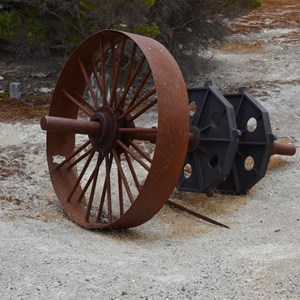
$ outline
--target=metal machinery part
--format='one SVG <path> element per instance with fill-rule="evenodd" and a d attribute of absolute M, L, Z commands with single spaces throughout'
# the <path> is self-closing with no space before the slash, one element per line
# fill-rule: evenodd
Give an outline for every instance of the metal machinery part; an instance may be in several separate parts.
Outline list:
<path fill-rule="evenodd" d="M 242 89 L 236 94 L 229 94 L 224 96 L 232 105 L 235 111 L 237 127 L 240 131 L 239 144 L 231 171 L 227 177 L 219 184 L 217 188 L 220 192 L 232 194 L 244 194 L 260 180 L 264 177 L 267 170 L 268 163 L 273 149 L 273 142 L 277 139 L 272 133 L 270 121 L 268 112 L 253 97 Z"/>
<path fill-rule="evenodd" d="M 202 88 L 189 89 L 188 94 L 190 106 L 190 131 L 197 137 L 192 147 L 190 147 L 185 160 L 184 167 L 177 185 L 178 189 L 183 191 L 198 192 L 203 192 L 210 196 L 213 194 L 213 189 L 224 177 L 228 175 L 232 167 L 233 161 L 238 145 L 238 137 L 240 133 L 237 129 L 233 107 L 213 85 L 208 85 Z"/>
<path fill-rule="evenodd" d="M 279 149 L 278 144 L 273 142 L 277 139 L 272 133 L 269 115 L 265 108 L 242 88 L 238 93 L 222 95 L 208 80 L 202 88 L 196 88 L 188 89 L 188 94 L 190 106 L 190 130 L 196 137 L 196 142 L 189 148 L 177 187 L 180 191 L 202 192 L 211 197 L 214 191 L 227 194 L 246 194 L 248 190 L 264 177 L 272 154 L 281 154 L 292 155 L 296 152 L 294 145 L 281 145 L 282 149 Z"/>
<path fill-rule="evenodd" d="M 273 142 L 268 116 L 263 108 L 244 91 L 236 95 L 222 95 L 216 88 L 208 84 L 203 88 L 187 90 L 180 69 L 171 54 L 160 44 L 152 39 L 134 34 L 111 30 L 104 30 L 89 37 L 78 46 L 71 55 L 61 73 L 54 92 L 48 116 L 41 118 L 41 128 L 47 131 L 47 158 L 51 180 L 55 191 L 67 215 L 74 221 L 84 227 L 97 229 L 135 227 L 149 220 L 167 203 L 214 224 L 226 226 L 168 200 L 176 184 L 182 190 L 201 192 L 211 195 L 214 189 L 232 193 L 243 193 L 252 186 L 264 175 L 270 155 L 275 153 L 291 155 L 295 152 L 295 146 L 278 145 Z M 254 167 L 245 173 L 245 159 L 249 155 L 255 160 Z M 257 121 L 257 129 L 253 130 L 248 127 L 251 117 Z M 193 115 L 189 117 L 189 109 Z"/>
<path fill-rule="evenodd" d="M 52 100 L 48 117 L 42 118 L 41 125 L 47 132 L 47 159 L 53 187 L 67 215 L 77 223 L 87 228 L 125 228 L 137 226 L 152 218 L 167 201 L 177 182 L 187 150 L 189 134 L 189 123 L 187 93 L 184 80 L 175 60 L 164 47 L 153 39 L 129 33 L 106 30 L 91 36 L 81 43 L 70 56 L 60 75 Z M 110 77 L 110 86 L 106 83 Z M 74 133 L 88 134 L 83 136 Z"/>

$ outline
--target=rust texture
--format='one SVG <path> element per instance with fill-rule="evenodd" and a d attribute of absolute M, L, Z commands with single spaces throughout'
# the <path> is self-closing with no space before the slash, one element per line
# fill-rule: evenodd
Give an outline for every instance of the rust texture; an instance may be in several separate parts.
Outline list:
<path fill-rule="evenodd" d="M 179 177 L 188 146 L 189 134 L 189 116 L 186 86 L 179 68 L 171 54 L 158 42 L 143 36 L 110 30 L 105 30 L 89 37 L 72 53 L 62 71 L 54 92 L 48 116 L 41 119 L 41 128 L 47 130 L 47 157 L 51 179 L 56 193 L 67 215 L 77 223 L 87 228 L 125 228 L 137 226 L 152 218 L 167 201 Z M 149 115 L 155 126 L 147 128 Z M 81 139 L 77 139 L 77 133 L 85 134 Z"/>
<path fill-rule="evenodd" d="M 296 152 L 296 148 L 294 144 L 283 144 L 276 142 L 273 143 L 272 155 L 277 154 L 282 155 L 293 156 Z"/>
<path fill-rule="evenodd" d="M 84 120 L 71 119 L 55 117 L 47 116 L 45 116 L 41 118 L 40 123 L 41 129 L 45 130 L 49 132 L 71 133 L 84 134 L 95 136 L 99 135 L 101 132 L 101 125 L 99 122 L 95 122 Z"/>

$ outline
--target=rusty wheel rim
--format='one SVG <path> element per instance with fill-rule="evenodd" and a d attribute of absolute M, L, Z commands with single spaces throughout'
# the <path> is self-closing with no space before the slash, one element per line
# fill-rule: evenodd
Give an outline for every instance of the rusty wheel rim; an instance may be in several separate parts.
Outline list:
<path fill-rule="evenodd" d="M 167 201 L 177 182 L 187 150 L 189 130 L 188 100 L 185 84 L 180 71 L 174 59 L 162 45 L 149 38 L 133 34 L 109 30 L 105 30 L 91 36 L 81 43 L 72 54 L 63 69 L 57 84 L 50 107 L 49 116 L 73 119 L 82 119 L 98 121 L 102 124 L 101 136 L 77 135 L 73 133 L 63 133 L 47 132 L 47 157 L 51 180 L 57 195 L 67 215 L 75 222 L 87 228 L 128 228 L 142 224 L 154 216 Z"/>

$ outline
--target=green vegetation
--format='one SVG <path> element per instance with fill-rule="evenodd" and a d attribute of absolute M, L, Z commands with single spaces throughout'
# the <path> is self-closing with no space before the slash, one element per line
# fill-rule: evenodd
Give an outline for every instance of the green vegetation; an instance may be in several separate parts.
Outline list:
<path fill-rule="evenodd" d="M 263 0 L 244 0 L 244 4 L 242 1 L 242 5 L 243 4 L 247 7 L 254 8 L 261 7 L 263 2 Z M 234 3 L 238 3 L 241 1 L 237 0 L 223 0 L 223 2 L 227 5 L 236 4 Z"/>
<path fill-rule="evenodd" d="M 224 21 L 234 17 L 242 12 L 241 7 L 253 8 L 261 5 L 263 0 L 134 0 L 81 0 L 77 1 L 71 0 L 59 1 L 61 0 L 2 0 L 0 7 L 0 41 L 5 41 L 0 44 L 0 50 L 5 47 L 11 51 L 17 51 L 22 47 L 24 53 L 51 53 L 68 55 L 76 45 L 86 37 L 95 32 L 106 28 L 119 29 L 144 35 L 157 39 L 169 49 L 178 61 L 182 60 L 185 65 L 188 57 L 192 57 L 198 54 L 200 49 L 206 49 L 217 41 L 223 40 L 227 32 L 227 27 Z"/>
<path fill-rule="evenodd" d="M 133 32 L 147 36 L 153 38 L 157 38 L 160 34 L 160 29 L 157 24 L 153 23 L 149 24 L 142 24 L 134 28 Z"/>
<path fill-rule="evenodd" d="M 141 4 L 142 3 L 148 8 L 152 7 L 154 5 L 156 1 L 154 0 L 140 0 Z"/>
<path fill-rule="evenodd" d="M 37 21 L 33 21 L 35 20 L 33 19 L 26 22 L 25 27 L 26 25 L 26 30 L 27 36 L 26 36 L 28 44 L 31 46 L 35 46 L 39 44 L 47 41 L 47 29 L 45 25 L 41 22 Z"/>
<path fill-rule="evenodd" d="M 81 16 L 85 22 L 88 22 L 89 20 L 89 16 L 91 12 L 97 9 L 97 4 L 93 2 L 95 1 L 85 0 L 80 0 L 79 4 L 80 6 L 80 12 Z"/>
<path fill-rule="evenodd" d="M 11 41 L 18 35 L 22 22 L 20 14 L 16 11 L 12 10 L 14 11 L 5 12 L 0 14 L 0 39 L 4 40 Z"/>
<path fill-rule="evenodd" d="M 262 5 L 262 0 L 246 0 L 246 5 L 251 8 L 255 8 L 263 6 Z"/>

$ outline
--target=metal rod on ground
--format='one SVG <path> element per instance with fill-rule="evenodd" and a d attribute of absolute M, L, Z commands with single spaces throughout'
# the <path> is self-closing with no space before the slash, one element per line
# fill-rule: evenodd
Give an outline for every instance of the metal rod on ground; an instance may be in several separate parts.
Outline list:
<path fill-rule="evenodd" d="M 176 208 L 188 213 L 196 217 L 212 224 L 220 226 L 225 228 L 230 229 L 229 227 L 221 223 L 210 218 L 200 214 L 187 208 L 176 203 L 172 201 L 168 200 L 167 203 L 169 205 Z"/>

